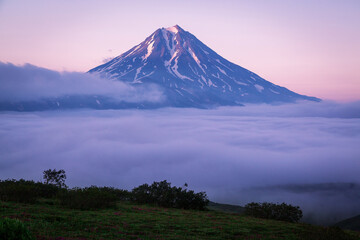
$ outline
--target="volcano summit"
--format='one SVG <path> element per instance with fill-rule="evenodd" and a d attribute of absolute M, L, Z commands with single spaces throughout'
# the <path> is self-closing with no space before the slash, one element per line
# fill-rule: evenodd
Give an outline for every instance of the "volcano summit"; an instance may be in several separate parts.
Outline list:
<path fill-rule="evenodd" d="M 273 84 L 254 73 L 225 59 L 204 44 L 190 33 L 176 25 L 172 27 L 158 29 L 142 42 L 128 51 L 104 64 L 90 70 L 89 73 L 96 73 L 103 77 L 123 81 L 135 85 L 155 84 L 161 87 L 166 97 L 164 106 L 183 107 L 204 107 L 226 105 L 241 105 L 245 103 L 259 103 L 292 102 L 299 100 L 319 101 L 319 99 L 298 94 L 278 85 Z"/>

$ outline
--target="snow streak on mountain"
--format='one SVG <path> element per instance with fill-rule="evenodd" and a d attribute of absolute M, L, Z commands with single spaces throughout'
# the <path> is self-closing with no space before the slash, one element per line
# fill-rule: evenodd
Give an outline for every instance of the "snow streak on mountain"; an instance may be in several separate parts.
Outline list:
<path fill-rule="evenodd" d="M 252 72 L 226 60 L 201 42 L 194 36 L 177 25 L 172 27 L 158 29 L 141 43 L 128 51 L 106 63 L 90 70 L 89 73 L 96 73 L 103 77 L 120 80 L 135 85 L 157 84 L 161 87 L 166 96 L 165 106 L 184 107 L 205 107 L 223 105 L 239 105 L 247 103 L 294 102 L 298 100 L 320 101 L 316 98 L 297 94 L 283 87 L 275 85 Z"/>

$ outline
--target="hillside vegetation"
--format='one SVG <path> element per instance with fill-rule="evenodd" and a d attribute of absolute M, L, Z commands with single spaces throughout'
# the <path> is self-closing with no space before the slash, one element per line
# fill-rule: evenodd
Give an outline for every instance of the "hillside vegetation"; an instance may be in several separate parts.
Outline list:
<path fill-rule="evenodd" d="M 331 227 L 327 228 L 297 223 L 302 215 L 302 211 L 297 207 L 286 204 L 258 203 L 248 203 L 245 208 L 237 207 L 238 213 L 223 212 L 218 210 L 234 211 L 234 206 L 213 203 L 209 203 L 205 192 L 196 193 L 187 189 L 187 184 L 182 187 L 173 187 L 167 181 L 155 182 L 151 185 L 145 184 L 137 187 L 130 191 L 107 187 L 66 188 L 65 181 L 66 177 L 65 172 L 50 170 L 44 172 L 45 183 L 22 180 L 10 180 L 0 181 L 0 240 L 29 240 L 38 239 L 42 240 L 99 239 L 134 239 L 138 240 L 153 239 L 282 239 L 303 240 L 307 239 L 322 240 L 360 240 L 360 232 L 344 231 L 337 227 Z"/>

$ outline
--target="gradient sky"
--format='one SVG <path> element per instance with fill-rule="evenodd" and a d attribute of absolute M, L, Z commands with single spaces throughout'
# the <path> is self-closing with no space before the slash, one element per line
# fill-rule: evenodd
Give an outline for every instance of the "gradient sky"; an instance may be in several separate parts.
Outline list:
<path fill-rule="evenodd" d="M 258 74 L 267 80 L 286 87 L 297 92 L 322 98 L 343 101 L 360 100 L 360 0 L 304 0 L 300 1 L 276 0 L 209 0 L 157 1 L 135 0 L 131 1 L 91 0 L 58 1 L 40 0 L 0 0 L 0 61 L 18 64 L 29 63 L 39 66 L 61 71 L 86 71 L 100 64 L 106 59 L 119 55 L 142 41 L 158 28 L 171 26 L 177 24 L 194 35 L 215 51 L 227 59 Z"/>

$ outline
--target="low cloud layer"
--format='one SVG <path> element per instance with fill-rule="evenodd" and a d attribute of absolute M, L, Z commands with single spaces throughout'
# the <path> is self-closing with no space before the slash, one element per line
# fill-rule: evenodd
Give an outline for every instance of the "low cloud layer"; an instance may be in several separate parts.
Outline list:
<path fill-rule="evenodd" d="M 141 102 L 145 101 L 156 102 L 162 101 L 164 97 L 162 93 L 156 86 L 152 85 L 137 87 L 131 86 L 119 81 L 114 81 L 106 79 L 102 79 L 97 76 L 85 73 L 71 72 L 59 72 L 46 69 L 27 64 L 23 66 L 17 66 L 9 63 L 5 64 L 0 62 L 0 101 L 12 102 L 21 101 L 37 100 L 45 98 L 52 98 L 61 97 L 67 95 L 100 95 L 110 97 L 117 101 L 136 102 Z"/>
<path fill-rule="evenodd" d="M 222 108 L 210 110 L 188 109 L 161 109 L 148 111 L 128 110 L 44 112 L 38 113 L 0 113 L 0 178 L 21 178 L 41 180 L 43 170 L 50 168 L 65 169 L 68 176 L 67 182 L 69 186 L 106 185 L 129 189 L 143 183 L 167 179 L 174 184 L 180 186 L 187 182 L 191 188 L 197 191 L 206 191 L 212 201 L 243 205 L 252 201 L 286 202 L 299 205 L 305 210 L 305 220 L 318 223 L 330 224 L 347 217 L 360 214 L 359 177 L 360 161 L 360 119 L 358 115 L 359 103 L 342 104 L 324 102 L 310 104 L 306 103 L 276 106 L 264 105 Z"/>

